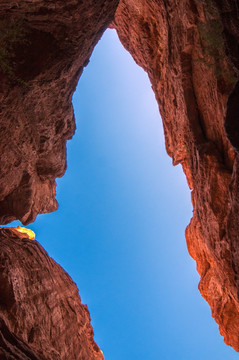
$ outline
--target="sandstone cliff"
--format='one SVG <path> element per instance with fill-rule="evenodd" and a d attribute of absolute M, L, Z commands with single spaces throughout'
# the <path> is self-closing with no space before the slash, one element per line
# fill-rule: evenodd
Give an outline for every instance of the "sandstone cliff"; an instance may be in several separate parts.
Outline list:
<path fill-rule="evenodd" d="M 75 129 L 74 115 L 71 100 L 72 95 L 80 75 L 89 58 L 94 47 L 114 15 L 118 0 L 81 1 L 75 0 L 64 1 L 60 0 L 54 2 L 45 0 L 29 1 L 2 0 L 0 6 L 0 114 L 0 142 L 1 146 L 0 159 L 0 223 L 5 224 L 14 219 L 19 219 L 25 224 L 34 221 L 37 214 L 57 210 L 57 204 L 55 197 L 55 178 L 63 175 L 66 168 L 66 141 L 73 136 Z"/>
<path fill-rule="evenodd" d="M 238 155 L 234 149 L 238 148 L 238 106 L 239 102 L 238 85 L 235 87 L 239 72 L 239 13 L 237 1 L 189 0 L 177 1 L 121 0 L 115 16 L 114 26 L 122 43 L 132 55 L 137 63 L 147 71 L 153 87 L 163 121 L 167 153 L 172 157 L 174 165 L 181 163 L 190 187 L 194 214 L 186 231 L 188 250 L 197 263 L 197 269 L 201 277 L 199 288 L 202 295 L 210 304 L 213 316 L 218 323 L 220 331 L 225 341 L 239 351 L 239 299 L 238 295 L 239 285 L 239 267 L 238 246 L 239 234 L 238 217 L 239 203 Z M 233 90 L 227 110 L 226 129 L 233 146 L 229 143 L 224 126 L 227 103 L 229 95 Z"/>
<path fill-rule="evenodd" d="M 89 312 L 86 305 L 81 304 L 77 288 L 69 276 L 46 252 L 36 240 L 29 240 L 27 236 L 11 228 L 1 228 L 0 233 L 0 245 L 1 249 L 0 260 L 0 291 L 1 295 L 0 302 L 0 360 L 10 359 L 31 360 L 39 359 L 70 360 L 89 360 L 104 359 L 101 351 L 94 341 Z"/>
<path fill-rule="evenodd" d="M 167 152 L 172 158 L 175 165 L 181 162 L 191 190 L 194 214 L 186 233 L 189 252 L 196 261 L 201 280 L 199 286 L 200 291 L 211 307 L 213 315 L 226 342 L 239 352 L 239 234 L 238 216 L 239 210 L 239 162 L 237 152 L 239 148 L 238 114 L 239 92 L 237 83 L 239 71 L 239 12 L 237 0 L 121 0 L 118 7 L 118 1 L 79 1 L 75 0 L 51 2 L 44 0 L 16 2 L 10 0 L 0 2 L 0 48 L 0 99 L 1 103 L 0 138 L 0 216 L 2 224 L 16 218 L 25 223 L 32 222 L 38 213 L 53 211 L 57 208 L 55 198 L 55 177 L 63 176 L 66 166 L 65 142 L 73 135 L 75 126 L 71 98 L 78 79 L 97 41 L 115 14 L 115 19 L 111 26 L 115 27 L 122 43 L 132 55 L 136 62 L 146 70 L 151 81 L 163 120 Z M 3 344 L 14 351 L 22 351 L 36 358 L 41 350 L 48 359 L 60 352 L 63 360 L 65 345 L 61 348 L 57 341 L 58 333 L 50 334 L 49 329 L 55 320 L 54 316 L 31 331 L 31 321 L 23 325 L 23 314 L 20 310 L 18 319 L 14 315 L 17 300 L 10 285 L 11 265 L 13 261 L 17 263 L 15 283 L 21 280 L 21 270 L 27 279 L 33 276 L 29 291 L 33 294 L 38 283 L 43 281 L 37 270 L 32 276 L 29 261 L 37 262 L 38 256 L 42 256 L 52 270 L 52 260 L 48 260 L 41 248 L 23 241 L 24 262 L 12 250 L 3 235 L 4 249 L 8 249 L 1 282 L 8 291 L 6 297 L 13 298 L 12 309 L 5 307 L 3 297 L 1 327 Z M 34 296 L 28 305 L 29 317 L 33 316 L 30 308 L 41 305 L 41 298 Z M 62 285 L 50 283 L 45 284 L 59 293 Z M 34 333 L 40 334 L 41 344 L 34 344 Z M 11 246 L 18 248 L 20 239 L 14 239 Z M 61 312 L 69 311 L 68 305 L 64 303 Z M 98 357 L 98 348 L 91 353 Z M 62 327 L 66 320 L 62 318 Z"/>

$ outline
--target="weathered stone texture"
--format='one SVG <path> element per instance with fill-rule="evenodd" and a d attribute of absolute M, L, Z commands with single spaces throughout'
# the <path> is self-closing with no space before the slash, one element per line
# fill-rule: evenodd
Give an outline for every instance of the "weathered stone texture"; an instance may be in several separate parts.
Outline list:
<path fill-rule="evenodd" d="M 1 360 L 9 359 L 50 360 L 104 360 L 103 354 L 93 339 L 93 330 L 90 324 L 90 316 L 87 306 L 82 304 L 75 284 L 68 275 L 46 252 L 37 241 L 29 240 L 26 235 L 11 228 L 1 228 L 0 233 L 0 245 L 1 249 L 0 260 L 0 352 Z"/>
<path fill-rule="evenodd" d="M 238 158 L 239 140 L 239 89 L 238 81 L 239 69 L 239 9 L 237 0 L 120 0 L 119 7 L 117 0 L 76 0 L 62 1 L 32 0 L 24 1 L 2 0 L 0 6 L 0 216 L 0 223 L 6 223 L 16 218 L 26 224 L 34 220 L 37 214 L 52 211 L 58 207 L 55 198 L 55 178 L 63 175 L 66 167 L 65 141 L 71 138 L 75 129 L 71 98 L 79 77 L 103 31 L 112 20 L 116 9 L 114 21 L 111 26 L 115 27 L 122 43 L 136 61 L 149 75 L 163 120 L 166 148 L 175 165 L 181 163 L 191 190 L 194 210 L 193 217 L 186 231 L 187 244 L 190 254 L 196 261 L 201 280 L 199 286 L 201 293 L 211 306 L 212 313 L 226 342 L 239 351 L 239 184 L 239 162 Z M 49 357 L 61 352 L 60 359 L 67 358 L 64 351 L 69 345 L 69 336 L 63 340 L 55 325 L 58 320 L 67 333 L 67 317 L 70 310 L 66 301 L 63 307 L 51 297 L 51 291 L 69 294 L 67 279 L 63 285 L 57 273 L 61 271 L 36 243 L 20 240 L 15 238 L 9 245 L 7 239 L 2 239 L 7 254 L 5 266 L 1 283 L 6 285 L 7 295 L 13 302 L 5 307 L 3 296 L 1 332 L 5 331 L 4 350 L 7 345 L 14 351 L 21 346 L 22 352 L 27 351 L 30 342 L 32 351 L 37 353 L 46 351 Z M 31 327 L 39 307 L 43 306 L 44 286 L 48 292 L 50 308 L 59 310 L 47 313 L 46 320 L 40 318 L 40 327 Z M 29 279 L 29 294 L 34 294 L 26 303 L 26 283 Z M 50 280 L 51 271 L 56 271 L 57 284 Z M 31 261 L 39 266 L 40 271 L 36 270 L 32 273 Z M 39 283 L 43 285 L 39 299 L 36 290 Z M 39 257 L 45 261 L 46 269 L 40 268 Z M 87 311 L 80 304 L 82 316 L 87 316 Z M 77 292 L 73 290 L 75 302 L 79 303 Z M 39 335 L 42 342 L 36 344 L 34 339 Z M 20 303 L 24 304 L 26 312 L 21 312 Z M 77 326 L 70 332 L 77 336 Z M 83 351 L 81 359 L 90 358 Z M 60 349 L 58 339 L 64 346 Z M 12 251 L 15 246 L 19 253 Z"/>
<path fill-rule="evenodd" d="M 0 151 L 0 223 L 4 224 L 18 218 L 25 224 L 34 221 L 37 214 L 57 210 L 57 204 L 55 197 L 55 178 L 63 175 L 66 168 L 66 141 L 73 136 L 75 129 L 74 115 L 71 100 L 73 92 L 83 68 L 87 64 L 93 48 L 112 19 L 119 0 L 90 0 L 86 1 L 68 0 L 46 1 L 48 0 L 24 1 L 2 0 L 0 6 Z"/>
<path fill-rule="evenodd" d="M 147 71 L 153 87 L 163 121 L 167 153 L 172 157 L 174 165 L 181 163 L 191 190 L 194 213 L 186 232 L 187 243 L 190 254 L 196 261 L 201 280 L 199 286 L 201 293 L 211 306 L 213 316 L 218 323 L 220 331 L 226 342 L 239 351 L 239 299 L 238 295 L 239 283 L 239 228 L 238 217 L 239 205 L 238 156 L 229 142 L 224 127 L 226 109 L 228 98 L 238 78 L 239 40 L 239 20 L 238 5 L 237 1 L 189 0 L 169 0 L 165 1 L 137 0 L 121 0 L 112 26 L 116 28 L 121 42 L 132 55 L 137 63 Z M 228 136 L 234 139 L 233 146 L 238 149 L 239 144 L 233 130 L 238 129 L 238 110 L 239 96 L 235 89 L 228 106 L 226 125 L 228 133 L 234 133 Z"/>

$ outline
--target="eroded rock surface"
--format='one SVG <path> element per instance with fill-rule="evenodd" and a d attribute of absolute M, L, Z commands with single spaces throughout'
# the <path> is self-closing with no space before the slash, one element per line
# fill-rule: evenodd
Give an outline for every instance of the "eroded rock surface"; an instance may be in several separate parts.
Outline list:
<path fill-rule="evenodd" d="M 18 218 L 25 224 L 34 221 L 37 214 L 57 210 L 57 204 L 55 197 L 55 178 L 63 175 L 66 168 L 66 141 L 71 138 L 75 130 L 75 124 L 71 98 L 83 68 L 87 64 L 93 48 L 112 19 L 119 0 L 89 0 L 85 1 L 71 0 L 63 0 L 51 1 L 46 0 L 28 1 L 2 0 L 0 6 L 0 223 L 4 224 Z"/>
<path fill-rule="evenodd" d="M 238 85 L 234 88 L 238 77 L 239 45 L 239 14 L 237 1 L 189 0 L 169 0 L 165 1 L 137 0 L 121 0 L 112 26 L 116 28 L 121 42 L 132 55 L 137 63 L 147 71 L 153 87 L 163 121 L 167 153 L 172 157 L 174 165 L 181 163 L 191 190 L 194 213 L 186 232 L 187 243 L 190 254 L 197 261 L 197 268 L 201 278 L 199 288 L 202 295 L 210 304 L 213 316 L 217 322 L 225 341 L 239 351 L 239 224 L 238 220 L 239 208 L 239 169 L 238 156 L 235 150 L 239 148 L 238 126 L 239 116 L 238 106 L 239 102 Z M 224 127 L 226 108 L 229 94 L 233 91 L 228 103 L 226 127 L 229 138 L 232 142 L 233 148 L 226 135 Z"/>
<path fill-rule="evenodd" d="M 239 352 L 239 230 L 238 219 L 239 209 L 238 108 L 239 98 L 237 81 L 239 72 L 239 13 L 237 0 L 121 0 L 112 25 L 117 30 L 120 40 L 136 61 L 149 75 L 163 120 L 167 153 L 172 157 L 174 165 L 181 163 L 192 191 L 193 217 L 186 231 L 189 252 L 196 261 L 201 280 L 199 286 L 201 293 L 211 306 L 212 313 L 226 342 Z M 87 63 L 94 46 L 107 26 L 112 21 L 118 0 L 81 1 L 76 0 L 62 1 L 33 0 L 24 1 L 2 0 L 0 6 L 0 160 L 0 223 L 6 223 L 16 218 L 26 224 L 34 220 L 37 214 L 55 210 L 57 206 L 55 199 L 55 178 L 63 175 L 66 167 L 65 141 L 72 136 L 75 128 L 71 97 L 83 68 Z M 52 359 L 61 352 L 60 359 L 74 359 L 60 350 L 60 341 L 67 349 L 69 339 L 58 333 L 57 322 L 67 331 L 67 316 L 71 311 L 65 297 L 63 307 L 51 297 L 51 291 L 61 294 L 69 294 L 68 285 L 49 280 L 55 267 L 39 245 L 8 235 L 12 240 L 2 236 L 3 254 L 11 254 L 2 260 L 8 275 L 3 272 L 2 282 L 7 290 L 5 299 L 14 299 L 8 305 L 3 296 L 1 331 L 4 344 L 14 351 L 21 346 L 21 352 L 32 351 L 35 355 Z M 41 327 L 33 327 L 35 313 L 43 306 L 44 291 L 40 292 L 43 298 L 37 298 L 38 283 L 47 287 L 51 311 L 47 313 L 47 321 L 40 316 Z M 29 279 L 29 294 L 35 294 L 30 299 L 27 295 L 25 284 Z M 75 295 L 73 302 L 80 306 L 76 289 L 72 290 Z M 70 335 L 79 336 L 76 324 Z M 40 268 L 39 257 L 45 262 L 46 268 Z M 21 312 L 20 302 L 24 304 L 27 311 Z M 81 358 L 91 359 L 88 354 L 83 352 Z M 31 260 L 37 267 L 32 274 Z M 81 306 L 81 314 L 85 320 L 88 315 L 83 311 Z M 97 347 L 93 355 L 100 356 Z M 66 284 L 70 281 L 65 273 Z M 45 276 L 49 283 L 43 281 Z"/>
<path fill-rule="evenodd" d="M 75 284 L 68 275 L 46 252 L 37 241 L 28 239 L 26 234 L 22 234 L 11 228 L 1 228 L 0 233 L 0 246 L 1 250 L 0 259 L 0 354 L 1 360 L 9 359 L 32 360 L 103 360 L 104 358 L 101 351 L 94 341 L 89 312 L 87 306 L 82 304 Z"/>

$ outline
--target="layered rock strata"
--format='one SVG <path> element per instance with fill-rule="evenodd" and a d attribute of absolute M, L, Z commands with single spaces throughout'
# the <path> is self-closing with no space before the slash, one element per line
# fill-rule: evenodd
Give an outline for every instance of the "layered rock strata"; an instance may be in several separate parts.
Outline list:
<path fill-rule="evenodd" d="M 0 354 L 1 360 L 15 359 L 26 360 L 104 360 L 103 354 L 94 341 L 89 312 L 86 305 L 82 304 L 75 284 L 68 275 L 46 252 L 36 240 L 29 240 L 26 234 L 22 234 L 11 228 L 1 228 L 0 233 L 0 246 L 1 250 L 0 259 Z"/>
<path fill-rule="evenodd" d="M 167 153 L 172 157 L 174 166 L 181 163 L 190 188 L 194 213 L 186 232 L 188 250 L 197 263 L 197 269 L 201 277 L 199 290 L 211 307 L 213 316 L 219 325 L 220 332 L 224 337 L 225 342 L 239 352 L 239 218 L 239 165 L 237 151 L 239 144 L 238 130 L 239 118 L 239 95 L 237 82 L 239 71 L 239 10 L 237 1 L 189 0 L 169 0 L 165 1 L 137 0 L 121 0 L 112 25 L 117 30 L 120 40 L 136 61 L 149 75 L 163 121 Z M 231 144 L 227 138 L 224 126 L 227 105 L 226 128 Z M 228 103 L 228 96 L 232 93 Z"/>

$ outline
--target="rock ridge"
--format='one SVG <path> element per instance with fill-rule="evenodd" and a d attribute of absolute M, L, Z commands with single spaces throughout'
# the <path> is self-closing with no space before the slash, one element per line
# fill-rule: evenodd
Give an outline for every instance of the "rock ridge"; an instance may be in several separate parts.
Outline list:
<path fill-rule="evenodd" d="M 0 350 L 1 360 L 9 359 L 50 360 L 65 360 L 94 359 L 101 360 L 105 358 L 93 338 L 94 334 L 90 322 L 90 316 L 87 306 L 82 304 L 77 287 L 68 274 L 51 258 L 37 241 L 29 239 L 26 234 L 22 234 L 11 228 L 0 228 L 0 244 L 1 248 L 0 261 L 0 288 L 1 292 L 0 307 Z"/>

